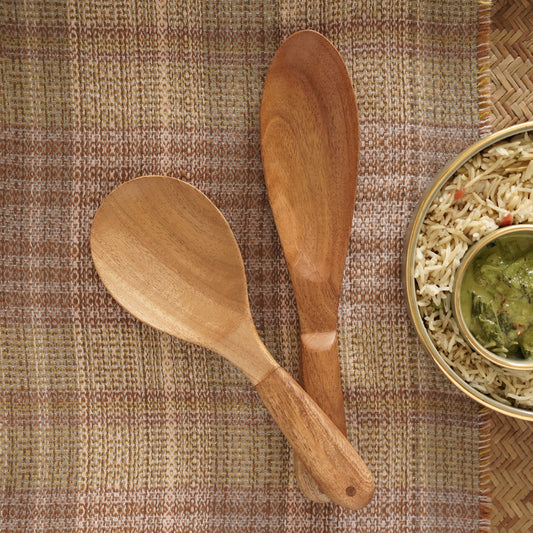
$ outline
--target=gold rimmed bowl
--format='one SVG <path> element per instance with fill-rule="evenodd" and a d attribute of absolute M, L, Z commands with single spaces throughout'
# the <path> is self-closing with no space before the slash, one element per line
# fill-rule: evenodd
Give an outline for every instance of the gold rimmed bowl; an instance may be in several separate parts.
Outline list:
<path fill-rule="evenodd" d="M 429 185 L 415 209 L 405 236 L 402 265 L 402 280 L 408 311 L 415 329 L 424 347 L 447 378 L 464 393 L 484 406 L 504 414 L 527 420 L 533 421 L 533 371 L 529 366 L 529 362 L 512 362 L 507 357 L 506 365 L 501 364 L 504 358 L 492 359 L 472 341 L 459 319 L 453 302 L 455 278 L 464 264 L 464 257 L 473 255 L 479 242 L 494 231 L 513 232 L 518 227 L 533 224 L 533 208 L 524 210 L 514 204 L 508 213 L 490 199 L 491 220 L 481 229 L 463 234 L 455 227 L 449 231 L 459 233 L 462 247 L 459 255 L 452 260 L 446 272 L 449 277 L 441 294 L 431 298 L 424 298 L 420 295 L 427 289 L 419 275 L 422 253 L 420 244 L 426 236 L 432 214 L 445 194 L 452 194 L 452 198 L 461 204 L 461 212 L 473 216 L 476 211 L 469 203 L 474 196 L 477 203 L 487 201 L 475 187 L 470 191 L 468 180 L 465 186 L 453 191 L 459 175 L 466 172 L 465 167 L 475 167 L 486 154 L 502 145 L 512 143 L 527 136 L 533 143 L 533 121 L 510 127 L 483 138 L 465 150 L 440 171 Z M 529 174 L 533 167 L 526 171 L 528 183 L 520 188 L 529 197 L 528 202 L 533 202 L 533 180 Z M 509 167 L 517 167 L 523 158 L 518 149 L 510 159 Z M 495 176 L 490 183 L 497 187 L 501 177 Z M 437 257 L 442 251 L 437 243 L 437 248 L 431 253 Z M 526 396 L 521 396 L 524 386 L 530 387 Z M 439 313 L 446 316 L 442 319 L 434 320 Z M 431 312 L 428 312 L 427 301 L 431 302 Z M 501 198 L 512 198 L 512 191 L 508 195 Z M 445 327 L 434 325 L 445 322 Z M 528 167 L 528 160 L 521 167 Z M 445 234 L 447 227 L 443 224 Z"/>
<path fill-rule="evenodd" d="M 485 236 L 470 247 L 464 256 L 455 274 L 452 296 L 452 307 L 460 332 L 471 348 L 491 362 L 502 367 L 522 371 L 533 370 L 533 224 L 521 224 L 502 227 Z"/>

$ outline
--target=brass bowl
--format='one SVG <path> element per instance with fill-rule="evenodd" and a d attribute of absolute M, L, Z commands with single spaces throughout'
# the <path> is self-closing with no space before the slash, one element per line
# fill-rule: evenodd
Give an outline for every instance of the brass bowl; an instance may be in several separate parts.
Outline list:
<path fill-rule="evenodd" d="M 442 169 L 429 185 L 416 207 L 407 230 L 404 243 L 401 271 L 404 294 L 409 314 L 415 329 L 424 347 L 447 378 L 464 393 L 482 405 L 501 413 L 525 420 L 533 421 L 533 408 L 530 410 L 509 405 L 479 391 L 461 377 L 450 365 L 434 344 L 427 330 L 417 304 L 416 285 L 414 274 L 415 257 L 418 239 L 423 222 L 431 205 L 444 186 L 466 162 L 495 143 L 526 132 L 533 132 L 533 122 L 529 122 L 510 127 L 483 138 L 466 149 Z"/>
<path fill-rule="evenodd" d="M 455 318 L 462 335 L 469 344 L 471 348 L 491 362 L 503 367 L 518 370 L 533 370 L 533 359 L 523 360 L 506 358 L 488 349 L 473 335 L 468 326 L 465 318 L 460 300 L 461 289 L 465 274 L 469 266 L 487 246 L 499 239 L 511 236 L 522 235 L 527 235 L 530 239 L 533 247 L 533 224 L 519 224 L 499 228 L 484 237 L 469 247 L 456 271 L 452 293 L 452 307 Z"/>

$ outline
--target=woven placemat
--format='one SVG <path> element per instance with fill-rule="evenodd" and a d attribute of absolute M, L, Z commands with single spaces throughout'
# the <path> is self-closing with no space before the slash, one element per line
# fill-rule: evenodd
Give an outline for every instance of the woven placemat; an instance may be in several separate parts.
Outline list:
<path fill-rule="evenodd" d="M 518 533 L 533 531 L 533 424 L 494 413 L 492 417 L 491 442 L 491 469 L 492 501 L 491 530 L 495 532 Z"/>
<path fill-rule="evenodd" d="M 491 115 L 491 124 L 493 132 L 516 123 L 533 120 L 533 35 L 530 24 L 533 20 L 533 2 L 529 0 L 495 0 L 492 9 L 492 21 L 490 45 Z M 491 527 L 493 532 L 517 533 L 533 531 L 533 424 L 498 414 L 493 412 L 491 434 L 491 464 L 492 504 Z"/>
<path fill-rule="evenodd" d="M 529 0 L 496 0 L 493 5 L 492 12 L 491 43 L 491 60 L 492 108 L 491 117 L 492 129 L 495 131 L 516 123 L 533 120 L 533 33 L 531 29 L 531 24 L 533 20 L 533 3 Z"/>
<path fill-rule="evenodd" d="M 478 84 L 480 26 L 487 26 L 491 6 L 484 0 L 303 0 L 208 1 L 204 0 L 10 0 L 0 3 L 0 228 L 2 265 L 0 319 L 0 531 L 171 531 L 196 533 L 431 532 L 477 533 L 488 530 L 487 499 L 481 479 L 485 430 L 478 406 L 449 382 L 420 345 L 407 315 L 400 279 L 402 245 L 409 219 L 423 190 L 441 167 L 481 135 Z M 319 30 L 335 43 L 345 60 L 358 97 L 362 138 L 358 196 L 339 318 L 339 344 L 350 438 L 372 470 L 377 488 L 371 505 L 357 513 L 305 501 L 294 480 L 291 450 L 244 377 L 214 354 L 161 334 L 130 318 L 107 294 L 93 269 L 88 244 L 91 219 L 101 200 L 117 185 L 142 174 L 179 175 L 205 192 L 227 216 L 244 255 L 254 320 L 268 348 L 284 367 L 298 376 L 298 320 L 290 282 L 272 218 L 262 174 L 258 116 L 264 78 L 275 51 L 285 37 L 303 27 Z"/>

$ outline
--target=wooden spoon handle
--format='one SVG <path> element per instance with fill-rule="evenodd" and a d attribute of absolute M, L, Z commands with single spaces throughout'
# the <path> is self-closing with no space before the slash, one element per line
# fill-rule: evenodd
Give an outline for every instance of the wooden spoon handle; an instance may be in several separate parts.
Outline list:
<path fill-rule="evenodd" d="M 321 334 L 322 342 L 316 342 L 316 337 L 308 334 L 301 337 L 301 364 L 304 389 L 345 436 L 347 433 L 346 420 L 338 353 L 336 331 L 330 334 Z M 299 458 L 295 456 L 294 460 L 295 474 L 299 487 L 306 497 L 318 503 L 326 503 L 331 500 L 322 492 Z"/>
<path fill-rule="evenodd" d="M 328 416 L 339 429 L 346 435 L 347 431 L 344 401 L 342 387 L 336 332 L 331 332 L 326 339 L 319 343 L 314 342 L 305 334 L 301 336 L 301 364 L 303 388 Z"/>
<path fill-rule="evenodd" d="M 342 433 L 292 377 L 282 367 L 278 367 L 254 386 L 276 422 L 286 437 L 295 452 L 323 492 L 334 502 L 348 509 L 356 510 L 365 506 L 371 499 L 373 492 L 373 482 L 371 474 L 361 458 Z"/>

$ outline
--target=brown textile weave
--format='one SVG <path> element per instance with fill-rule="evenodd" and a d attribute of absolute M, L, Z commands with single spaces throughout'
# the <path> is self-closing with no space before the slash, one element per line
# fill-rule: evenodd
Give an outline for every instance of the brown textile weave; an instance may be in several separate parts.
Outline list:
<path fill-rule="evenodd" d="M 443 164 L 485 132 L 484 79 L 490 2 L 474 0 L 306 0 L 300 1 L 82 0 L 4 0 L 0 4 L 0 237 L 1 275 L 0 336 L 0 531 L 344 532 L 479 532 L 489 528 L 484 417 L 478 406 L 444 378 L 418 342 L 407 317 L 400 284 L 401 247 L 408 220 L 425 186 Z M 253 317 L 268 348 L 286 369 L 298 377 L 298 320 L 290 282 L 268 203 L 261 167 L 258 111 L 263 83 L 272 56 L 284 38 L 303 27 L 321 31 L 339 48 L 352 77 L 359 104 L 362 137 L 359 186 L 339 319 L 339 338 L 349 437 L 373 471 L 377 491 L 371 504 L 357 513 L 305 501 L 295 483 L 290 449 L 245 378 L 216 355 L 161 334 L 135 321 L 115 304 L 96 277 L 88 246 L 90 223 L 98 204 L 118 184 L 145 173 L 180 176 L 206 193 L 228 218 L 244 255 Z"/>

